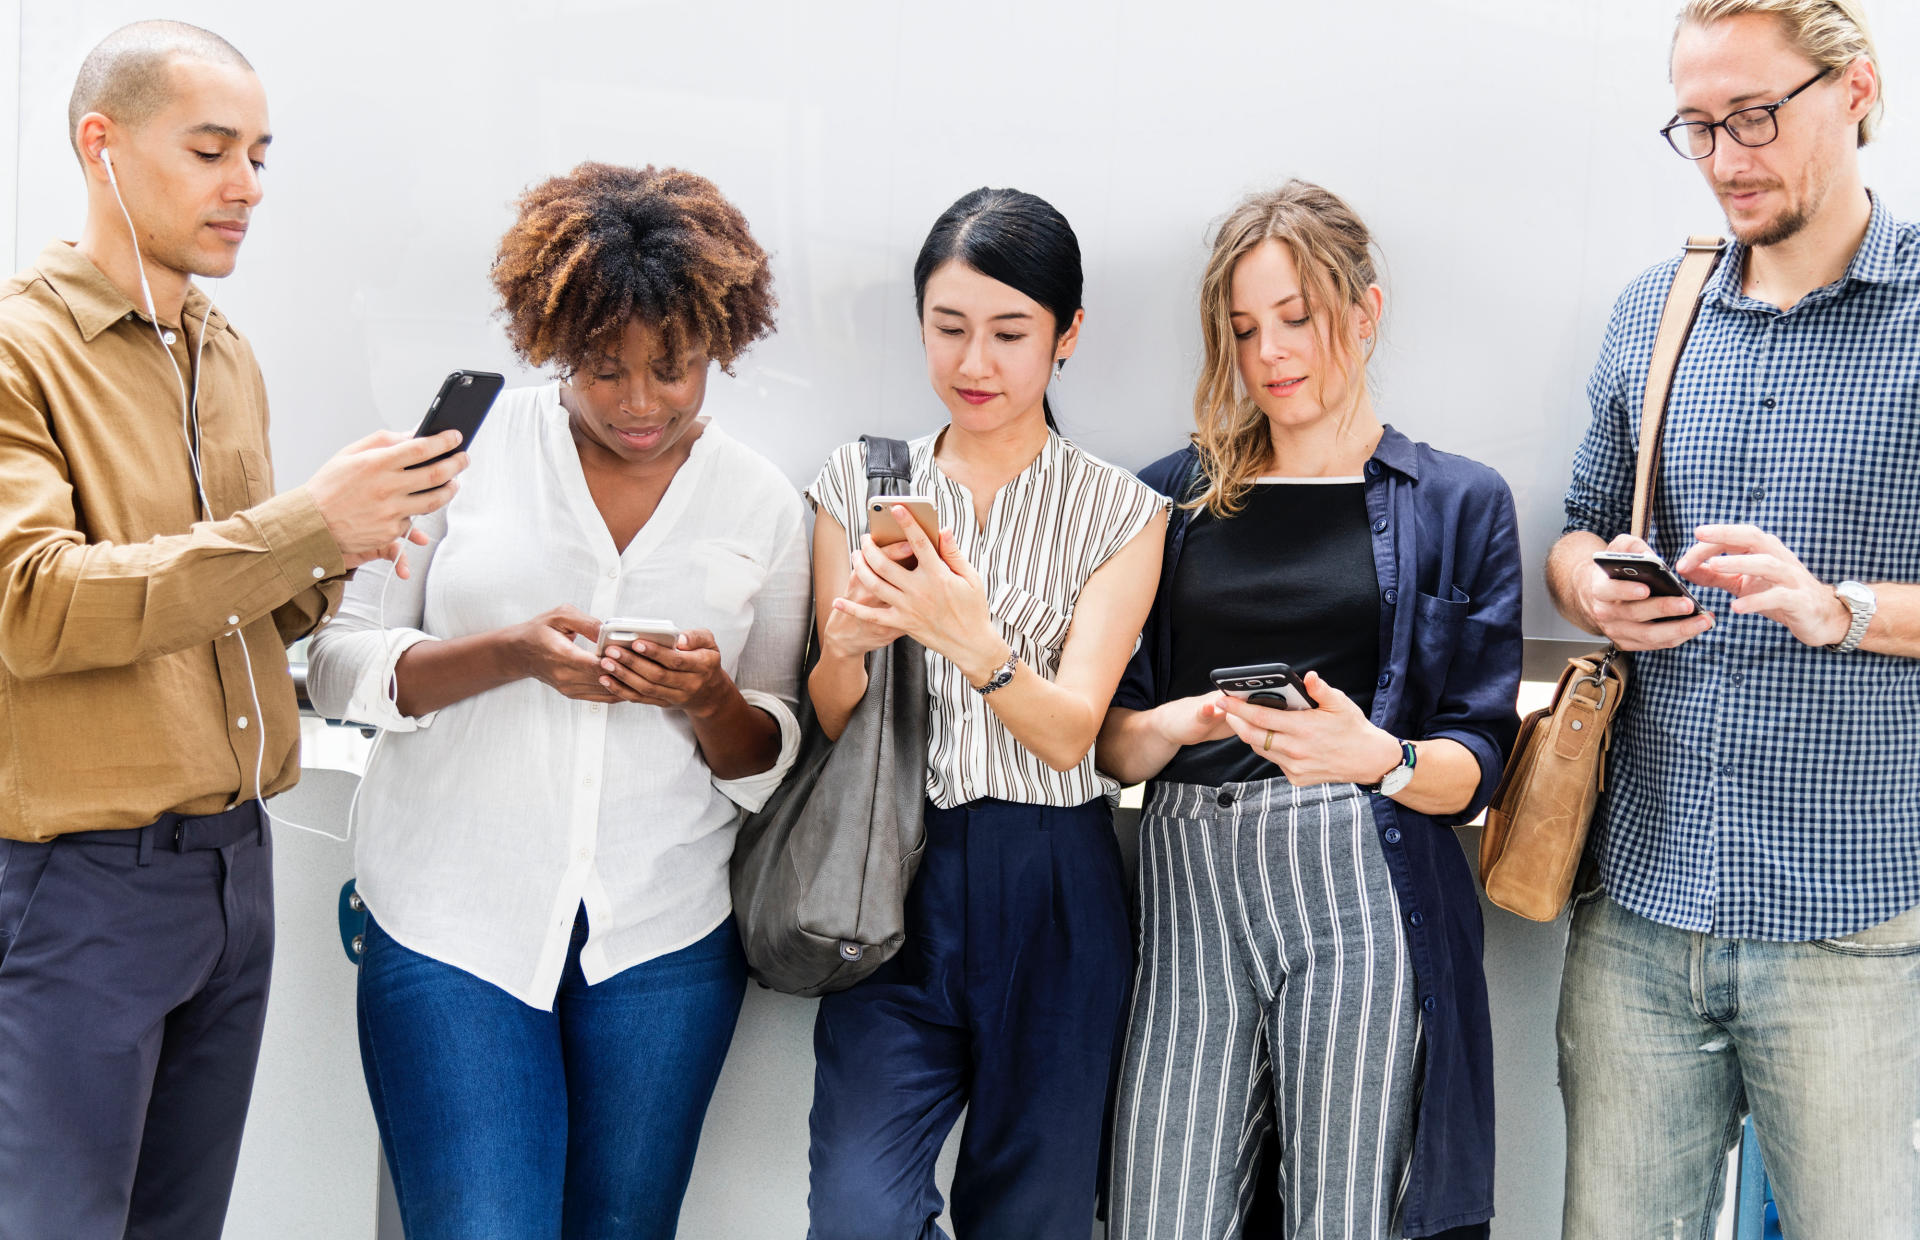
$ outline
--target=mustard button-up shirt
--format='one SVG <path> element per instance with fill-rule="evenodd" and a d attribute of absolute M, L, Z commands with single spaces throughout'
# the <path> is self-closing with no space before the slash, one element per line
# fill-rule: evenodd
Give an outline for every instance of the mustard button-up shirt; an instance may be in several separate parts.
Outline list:
<path fill-rule="evenodd" d="M 284 646 L 310 631 L 336 608 L 345 575 L 342 556 L 307 490 L 273 492 L 265 385 L 250 347 L 196 287 L 188 292 L 181 323 L 155 324 L 70 244 L 55 241 L 31 267 L 0 286 L 0 837 L 38 841 L 72 831 L 139 827 L 169 810 L 196 816 L 290 787 L 298 779 L 298 712 Z M 203 514 L 189 458 L 182 398 L 195 389 L 196 350 L 200 461 L 207 509 Z"/>

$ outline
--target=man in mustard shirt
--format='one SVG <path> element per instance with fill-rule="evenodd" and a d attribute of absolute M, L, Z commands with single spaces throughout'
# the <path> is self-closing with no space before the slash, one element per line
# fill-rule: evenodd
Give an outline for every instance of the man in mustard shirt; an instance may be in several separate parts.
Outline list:
<path fill-rule="evenodd" d="M 301 488 L 274 493 L 264 383 L 249 346 L 192 280 L 229 274 L 262 191 L 260 172 L 270 138 L 263 87 L 241 55 L 217 36 L 176 22 L 142 22 L 113 33 L 84 61 L 69 109 L 70 136 L 87 182 L 87 216 L 78 244 L 56 241 L 0 289 L 0 1240 L 218 1237 L 223 1227 L 264 1020 L 273 942 L 270 840 L 261 802 L 298 779 L 298 714 L 283 647 L 328 619 L 347 571 L 374 558 L 400 559 L 410 518 L 448 503 L 465 455 L 408 474 L 405 469 L 453 447 L 457 435 L 417 441 L 382 432 L 344 449 Z"/>

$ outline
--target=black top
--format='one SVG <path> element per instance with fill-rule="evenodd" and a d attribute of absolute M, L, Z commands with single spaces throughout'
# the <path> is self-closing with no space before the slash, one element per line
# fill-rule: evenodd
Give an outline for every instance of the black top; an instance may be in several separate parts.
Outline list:
<path fill-rule="evenodd" d="M 1168 611 L 1173 639 L 1169 699 L 1211 692 L 1212 669 L 1269 662 L 1287 662 L 1298 674 L 1315 671 L 1369 712 L 1379 668 L 1380 602 L 1362 481 L 1345 482 L 1289 481 L 1256 483 L 1237 516 L 1219 521 L 1204 509 L 1194 513 L 1171 588 Z M 1281 771 L 1236 737 L 1180 749 L 1157 779 L 1208 786 L 1278 777 Z"/>

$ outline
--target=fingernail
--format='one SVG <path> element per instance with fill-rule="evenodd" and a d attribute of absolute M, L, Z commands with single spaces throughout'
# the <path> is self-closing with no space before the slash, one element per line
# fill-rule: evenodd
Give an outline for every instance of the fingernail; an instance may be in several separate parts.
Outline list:
<path fill-rule="evenodd" d="M 632 644 L 632 648 L 636 651 L 642 652 L 647 651 L 650 647 L 643 641 L 636 641 Z"/>
<path fill-rule="evenodd" d="M 602 659 L 603 667 L 611 671 L 616 665 L 612 657 L 608 657 Z"/>
<path fill-rule="evenodd" d="M 599 679 L 599 683 L 604 687 L 610 688 L 612 683 L 610 678 L 604 676 Z"/>

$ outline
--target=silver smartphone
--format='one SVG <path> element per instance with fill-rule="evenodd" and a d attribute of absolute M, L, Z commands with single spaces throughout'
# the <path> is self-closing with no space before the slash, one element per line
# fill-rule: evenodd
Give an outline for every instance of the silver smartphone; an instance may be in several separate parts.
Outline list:
<path fill-rule="evenodd" d="M 658 618 L 633 618 L 615 617 L 601 622 L 596 656 L 603 657 L 608 647 L 614 645 L 632 646 L 635 641 L 645 641 L 669 648 L 674 647 L 681 632 L 672 621 Z"/>

